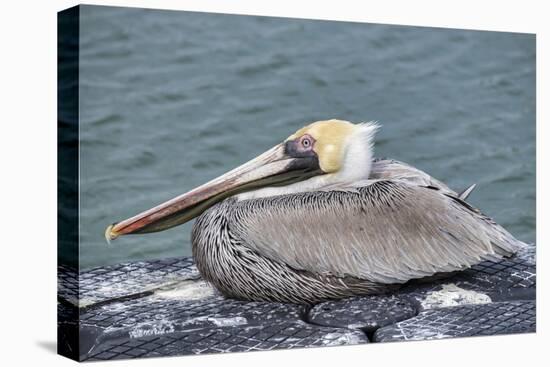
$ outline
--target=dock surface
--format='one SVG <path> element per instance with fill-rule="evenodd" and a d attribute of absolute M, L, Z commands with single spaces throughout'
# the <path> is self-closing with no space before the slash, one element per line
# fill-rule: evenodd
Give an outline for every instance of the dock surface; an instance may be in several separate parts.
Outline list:
<path fill-rule="evenodd" d="M 183 355 L 207 353 L 234 352 L 371 343 L 534 332 L 536 328 L 536 275 L 535 246 L 524 249 L 514 257 L 497 262 L 487 261 L 443 279 L 410 282 L 397 291 L 387 295 L 348 298 L 343 300 L 323 302 L 312 306 L 263 302 L 248 302 L 224 298 L 201 277 L 190 257 L 126 263 L 79 272 L 74 269 L 62 266 L 58 267 L 58 349 L 60 353 L 83 361 Z"/>

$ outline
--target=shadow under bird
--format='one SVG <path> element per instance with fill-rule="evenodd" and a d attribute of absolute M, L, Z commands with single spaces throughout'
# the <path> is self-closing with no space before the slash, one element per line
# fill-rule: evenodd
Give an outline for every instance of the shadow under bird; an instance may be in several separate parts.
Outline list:
<path fill-rule="evenodd" d="M 192 249 L 197 267 L 202 276 L 226 296 L 238 299 L 298 303 L 313 303 L 323 300 L 386 292 L 410 280 L 462 270 L 485 260 L 493 260 L 512 255 L 524 245 L 498 224 L 465 201 L 474 186 L 460 194 L 418 169 L 392 159 L 374 159 L 372 151 L 374 135 L 378 126 L 371 123 L 353 124 L 339 119 L 315 122 L 299 130 L 284 141 L 256 158 L 197 188 L 135 216 L 109 226 L 105 234 L 109 241 L 123 235 L 162 231 L 198 217 L 192 229 Z"/>

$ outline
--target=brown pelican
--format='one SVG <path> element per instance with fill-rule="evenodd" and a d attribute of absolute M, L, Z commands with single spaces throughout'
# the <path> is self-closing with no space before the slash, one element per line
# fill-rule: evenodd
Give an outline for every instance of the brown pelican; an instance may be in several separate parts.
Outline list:
<path fill-rule="evenodd" d="M 460 195 L 420 170 L 397 161 L 372 158 L 373 137 L 378 126 L 372 123 L 353 124 L 343 120 L 317 121 L 299 130 L 284 141 L 256 158 L 201 186 L 133 217 L 109 226 L 105 234 L 109 241 L 122 235 L 161 231 L 186 222 L 198 216 L 192 231 L 192 251 L 200 274 L 226 296 L 240 299 L 300 303 L 313 303 L 323 300 L 384 292 L 410 280 L 464 269 L 487 259 L 496 259 L 513 254 L 524 245 L 504 229 L 465 201 L 473 186 Z"/>

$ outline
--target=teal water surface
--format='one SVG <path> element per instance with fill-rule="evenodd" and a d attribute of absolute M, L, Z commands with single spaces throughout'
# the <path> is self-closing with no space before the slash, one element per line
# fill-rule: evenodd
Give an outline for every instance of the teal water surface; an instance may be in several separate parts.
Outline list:
<path fill-rule="evenodd" d="M 108 246 L 103 236 L 105 227 L 180 194 L 248 160 L 276 144 L 307 123 L 321 119 L 338 118 L 356 122 L 377 120 L 382 126 L 375 143 L 375 155 L 395 158 L 416 166 L 458 190 L 476 182 L 478 186 L 470 201 L 523 241 L 535 242 L 535 35 L 322 21 L 85 6 L 81 8 L 80 75 L 80 259 L 82 268 L 133 260 L 189 255 L 191 223 L 160 233 L 125 237 Z"/>

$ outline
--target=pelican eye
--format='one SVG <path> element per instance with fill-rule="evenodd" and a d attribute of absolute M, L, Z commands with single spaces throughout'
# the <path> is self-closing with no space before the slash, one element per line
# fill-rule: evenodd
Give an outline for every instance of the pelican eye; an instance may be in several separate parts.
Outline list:
<path fill-rule="evenodd" d="M 312 144 L 311 139 L 308 137 L 304 137 L 302 140 L 302 146 L 305 148 L 310 148 Z"/>

